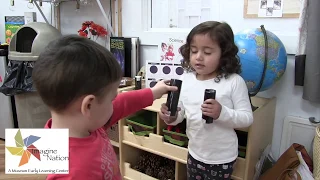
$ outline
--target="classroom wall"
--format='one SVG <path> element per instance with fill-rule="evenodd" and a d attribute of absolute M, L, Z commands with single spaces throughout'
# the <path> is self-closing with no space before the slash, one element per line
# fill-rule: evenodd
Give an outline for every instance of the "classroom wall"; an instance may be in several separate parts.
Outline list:
<path fill-rule="evenodd" d="M 282 128 L 284 117 L 290 115 L 306 118 L 313 116 L 319 119 L 320 117 L 320 104 L 313 104 L 302 99 L 302 87 L 294 86 L 294 55 L 289 55 L 288 60 L 287 69 L 283 77 L 272 89 L 258 94 L 258 96 L 267 97 L 277 96 L 276 116 L 273 136 L 272 151 L 276 158 L 279 156 L 280 143 L 281 143 Z M 283 33 L 292 33 L 295 31 L 290 28 L 298 26 L 298 19 L 292 19 L 282 20 L 281 23 L 269 19 L 267 20 L 255 20 L 247 21 L 242 19 L 243 1 L 241 0 L 229 0 L 219 5 L 220 13 L 220 19 L 229 22 L 233 29 L 238 30 L 247 27 L 259 26 L 263 24 L 273 27 L 273 31 L 280 31 L 284 29 Z M 78 11 L 75 10 L 75 2 L 66 2 L 61 5 L 61 30 L 63 34 L 75 34 L 81 26 L 81 23 L 86 20 L 92 20 L 106 27 L 106 24 L 102 15 L 95 1 L 91 6 L 82 8 Z M 141 0 L 123 0 L 123 17 L 122 21 L 123 25 L 123 36 L 132 36 L 136 34 L 136 28 L 141 26 L 138 20 L 132 20 L 141 18 L 141 15 L 137 14 L 141 11 L 141 3 L 135 3 Z M 27 6 L 27 2 L 24 0 L 16 0 L 16 10 L 12 12 L 9 8 L 9 0 L 5 0 L 0 7 L 0 35 L 0 41 L 4 43 L 4 15 L 23 15 L 23 12 L 28 11 L 33 11 L 38 12 L 36 8 L 30 10 Z M 151 46 L 146 44 L 141 46 L 141 63 L 144 64 L 144 60 L 153 58 L 157 51 L 157 47 L 153 45 Z M 43 3 L 46 8 L 45 14 L 50 20 L 51 16 L 49 5 L 49 3 Z M 102 3 L 108 15 L 109 4 L 109 0 L 102 0 Z M 38 21 L 43 21 L 41 15 L 37 12 Z M 99 41 L 100 44 L 105 44 L 105 40 L 101 39 Z"/>
<path fill-rule="evenodd" d="M 61 33 L 65 35 L 66 34 L 76 34 L 79 32 L 77 32 L 81 27 L 83 22 L 88 21 L 93 21 L 98 24 L 106 28 L 107 30 L 107 25 L 106 21 L 103 17 L 103 15 L 99 8 L 98 3 L 97 5 L 96 0 L 92 0 L 92 4 L 85 6 L 81 6 L 79 10 L 76 9 L 76 3 L 71 1 L 72 2 L 63 2 L 60 7 L 60 13 L 61 17 L 60 21 L 61 25 Z M 110 1 L 108 0 L 100 0 L 102 5 L 103 6 L 106 13 L 106 14 L 110 16 L 107 18 L 111 19 L 110 12 Z M 106 47 L 110 46 L 109 45 L 106 37 L 99 37 L 97 41 L 100 44 Z"/>

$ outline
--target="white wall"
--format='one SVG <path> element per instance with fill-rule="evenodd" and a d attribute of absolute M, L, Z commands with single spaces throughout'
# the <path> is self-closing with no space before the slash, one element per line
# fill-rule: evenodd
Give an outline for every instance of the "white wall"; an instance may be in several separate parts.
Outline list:
<path fill-rule="evenodd" d="M 265 97 L 277 97 L 277 104 L 272 147 L 272 151 L 275 157 L 279 157 L 279 153 L 281 140 L 283 121 L 285 116 L 291 115 L 306 118 L 313 116 L 319 119 L 320 117 L 320 104 L 313 104 L 302 99 L 302 87 L 294 86 L 294 56 L 290 55 L 288 58 L 287 70 L 281 80 L 272 88 L 267 91 L 259 93 L 258 96 Z M 262 24 L 264 24 L 266 29 L 276 33 L 284 43 L 288 52 L 294 55 L 297 39 L 299 19 L 243 19 L 243 0 L 230 0 L 224 1 L 215 0 L 217 7 L 213 8 L 219 11 L 215 13 L 215 20 L 227 21 L 232 27 L 235 32 L 240 31 L 241 29 L 258 27 Z M 140 36 L 142 41 L 141 54 L 141 63 L 144 64 L 146 59 L 153 59 L 157 51 L 157 40 L 168 35 L 175 36 L 176 33 L 160 33 L 152 35 L 150 32 L 145 32 L 142 22 L 144 18 L 141 14 L 142 10 L 140 0 L 123 0 L 123 36 Z M 180 34 L 186 35 L 186 33 L 177 33 Z"/>
<path fill-rule="evenodd" d="M 65 35 L 66 34 L 78 34 L 78 30 L 82 27 L 82 23 L 86 21 L 93 21 L 98 24 L 106 28 L 107 30 L 107 24 L 105 19 L 96 2 L 96 0 L 92 0 L 92 4 L 85 6 L 81 6 L 79 10 L 76 9 L 76 3 L 74 2 L 63 2 L 60 7 L 61 7 L 60 11 L 61 19 L 61 33 Z M 110 1 L 108 0 L 100 0 L 103 7 L 107 15 L 111 14 L 110 13 Z M 106 47 L 108 47 L 107 40 L 107 38 L 101 37 L 99 37 L 97 41 L 100 44 Z M 111 20 L 111 16 L 107 17 Z"/>

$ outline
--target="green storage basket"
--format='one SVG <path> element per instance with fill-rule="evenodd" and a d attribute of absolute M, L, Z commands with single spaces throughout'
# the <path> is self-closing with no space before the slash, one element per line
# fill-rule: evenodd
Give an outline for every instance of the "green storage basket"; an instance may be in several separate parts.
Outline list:
<path fill-rule="evenodd" d="M 238 156 L 244 158 L 246 157 L 246 147 L 238 145 Z"/>
<path fill-rule="evenodd" d="M 183 147 L 187 147 L 188 145 L 188 138 L 186 134 L 179 133 L 171 131 L 169 131 L 165 129 L 163 129 L 164 137 L 165 140 L 172 144 L 173 144 Z"/>
<path fill-rule="evenodd" d="M 139 113 L 137 115 L 127 118 L 126 121 L 130 131 L 135 135 L 142 136 L 147 136 L 151 133 L 157 134 L 156 133 L 157 118 L 156 113 L 146 111 L 145 112 Z"/>

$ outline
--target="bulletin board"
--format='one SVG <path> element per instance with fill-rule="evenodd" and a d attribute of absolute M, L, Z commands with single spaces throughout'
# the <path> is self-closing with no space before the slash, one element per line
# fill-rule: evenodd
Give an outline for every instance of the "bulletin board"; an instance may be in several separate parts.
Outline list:
<path fill-rule="evenodd" d="M 274 2 L 280 3 L 282 6 L 282 15 L 280 18 L 298 18 L 300 14 L 301 0 L 274 0 Z M 244 18 L 267 18 L 267 16 L 263 17 L 262 17 L 258 15 L 261 7 L 260 5 L 271 0 L 244 0 L 244 10 L 243 14 Z M 270 16 L 270 18 L 279 18 L 279 15 L 278 17 L 277 17 Z"/>

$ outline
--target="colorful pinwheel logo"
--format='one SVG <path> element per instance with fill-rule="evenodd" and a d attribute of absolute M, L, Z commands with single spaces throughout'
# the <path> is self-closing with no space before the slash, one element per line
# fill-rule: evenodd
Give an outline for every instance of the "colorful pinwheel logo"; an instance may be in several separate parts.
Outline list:
<path fill-rule="evenodd" d="M 21 156 L 21 161 L 20 159 L 19 167 L 28 163 L 31 156 L 31 154 L 35 157 L 40 161 L 41 161 L 40 157 L 40 153 L 38 149 L 32 144 L 41 138 L 36 136 L 31 135 L 28 137 L 24 139 L 22 137 L 21 132 L 19 129 L 18 132 L 16 134 L 14 140 L 15 138 L 16 147 L 6 147 L 9 152 L 13 155 L 17 156 Z"/>

